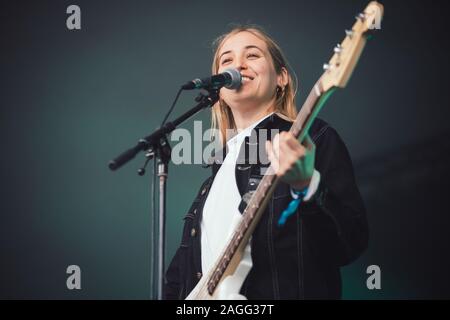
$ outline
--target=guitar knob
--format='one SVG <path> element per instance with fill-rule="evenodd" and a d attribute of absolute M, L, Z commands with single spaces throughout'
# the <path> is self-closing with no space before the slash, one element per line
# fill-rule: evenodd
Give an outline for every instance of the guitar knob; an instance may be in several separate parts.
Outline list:
<path fill-rule="evenodd" d="M 366 18 L 364 13 L 360 13 L 356 15 L 355 18 L 356 19 L 358 20 L 359 19 L 362 21 L 366 20 L 364 19 Z"/>
<path fill-rule="evenodd" d="M 323 69 L 326 71 L 330 70 L 331 69 L 331 65 L 326 63 L 323 65 Z"/>
<path fill-rule="evenodd" d="M 346 36 L 348 36 L 349 38 L 353 38 L 352 37 L 354 34 L 353 30 L 345 30 Z"/>
<path fill-rule="evenodd" d="M 341 53 L 342 52 L 342 48 L 340 44 L 339 44 L 334 48 L 334 52 L 337 54 Z"/>

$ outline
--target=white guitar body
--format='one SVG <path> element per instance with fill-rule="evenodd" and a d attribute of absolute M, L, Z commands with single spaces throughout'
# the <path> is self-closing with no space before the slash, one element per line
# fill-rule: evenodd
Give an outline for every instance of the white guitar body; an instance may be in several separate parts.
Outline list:
<path fill-rule="evenodd" d="M 236 269 L 234 274 L 226 277 L 218 287 L 218 300 L 246 300 L 246 297 L 240 294 L 239 293 L 244 282 L 253 265 L 251 255 L 250 245 L 247 245 L 246 249 L 245 249 L 243 258 Z"/>
<path fill-rule="evenodd" d="M 237 267 L 234 274 L 226 276 L 220 283 L 212 295 L 208 294 L 206 288 L 206 282 L 209 277 L 202 277 L 202 278 L 197 285 L 186 298 L 186 300 L 246 300 L 246 297 L 239 293 L 244 282 L 253 265 L 251 257 L 251 252 L 250 245 L 247 245 L 244 251 L 242 258 Z"/>

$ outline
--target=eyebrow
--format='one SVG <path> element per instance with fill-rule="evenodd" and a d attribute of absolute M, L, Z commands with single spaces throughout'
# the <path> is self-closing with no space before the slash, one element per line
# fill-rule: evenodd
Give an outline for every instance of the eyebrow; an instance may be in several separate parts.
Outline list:
<path fill-rule="evenodd" d="M 263 52 L 263 50 L 257 46 L 255 45 L 249 45 L 244 48 L 247 49 L 255 48 L 262 52 Z M 219 56 L 219 60 L 220 60 L 222 56 L 231 52 L 231 50 L 229 50 L 224 52 Z"/>

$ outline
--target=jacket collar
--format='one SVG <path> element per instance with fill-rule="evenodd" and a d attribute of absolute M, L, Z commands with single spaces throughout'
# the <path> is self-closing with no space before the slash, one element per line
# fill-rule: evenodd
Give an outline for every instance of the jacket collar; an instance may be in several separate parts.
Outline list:
<path fill-rule="evenodd" d="M 259 130 L 264 129 L 268 130 L 268 139 L 271 140 L 270 134 L 270 130 L 273 129 L 288 130 L 293 123 L 280 117 L 277 113 L 274 113 L 269 116 L 256 125 L 251 134 L 251 138 L 247 137 L 245 139 L 243 145 L 240 150 L 247 145 L 250 139 L 253 139 L 250 141 L 258 141 L 259 133 L 258 135 Z M 225 158 L 228 151 L 226 146 L 225 146 L 217 152 L 209 159 L 207 164 L 204 165 L 205 168 L 212 167 L 212 173 L 214 177 L 220 168 L 222 163 Z M 246 152 L 244 153 L 247 155 L 250 153 Z"/>

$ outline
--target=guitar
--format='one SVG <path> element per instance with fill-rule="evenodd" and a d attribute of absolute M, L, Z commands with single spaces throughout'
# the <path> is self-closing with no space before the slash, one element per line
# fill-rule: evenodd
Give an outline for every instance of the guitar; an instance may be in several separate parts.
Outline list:
<path fill-rule="evenodd" d="M 252 267 L 252 262 L 248 242 L 265 209 L 267 204 L 280 180 L 276 175 L 270 173 L 274 171 L 269 168 L 250 199 L 234 232 L 221 254 L 207 274 L 201 278 L 199 282 L 186 299 L 188 300 L 245 299 L 239 292 L 243 283 Z M 334 54 L 328 63 L 324 65 L 324 72 L 310 92 L 290 130 L 300 141 L 304 140 L 312 123 L 328 98 L 336 89 L 345 87 L 356 65 L 368 38 L 370 31 L 379 27 L 384 10 L 383 6 L 375 1 L 371 1 L 363 12 L 356 16 L 356 21 L 351 30 L 347 30 L 345 39 L 334 48 Z"/>

